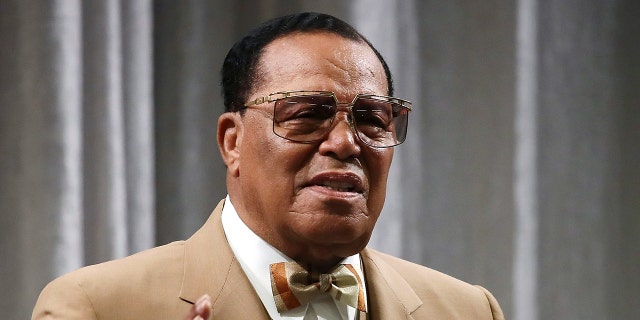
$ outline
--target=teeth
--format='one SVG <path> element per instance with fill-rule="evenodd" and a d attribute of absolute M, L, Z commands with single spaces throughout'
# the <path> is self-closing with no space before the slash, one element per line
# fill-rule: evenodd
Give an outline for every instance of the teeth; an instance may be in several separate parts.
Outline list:
<path fill-rule="evenodd" d="M 355 188 L 354 187 L 353 185 L 347 182 L 339 182 L 329 181 L 331 182 L 326 182 L 322 183 L 322 186 L 326 187 L 333 190 L 346 192 L 351 191 Z"/>

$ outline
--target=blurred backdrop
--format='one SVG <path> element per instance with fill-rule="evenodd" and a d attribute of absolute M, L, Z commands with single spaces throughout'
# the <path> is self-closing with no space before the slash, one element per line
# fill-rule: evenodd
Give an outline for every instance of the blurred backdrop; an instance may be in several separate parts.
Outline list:
<path fill-rule="evenodd" d="M 398 96 L 414 101 L 408 141 L 396 149 L 385 208 L 371 246 L 487 287 L 498 297 L 508 319 L 640 319 L 640 43 L 640 2 L 633 0 L 489 0 L 485 1 L 383 0 L 148 1 L 2 0 L 0 4 L 0 308 L 3 319 L 27 319 L 41 288 L 54 277 L 84 265 L 105 261 L 186 237 L 199 227 L 225 193 L 225 169 L 218 155 L 215 134 L 217 117 L 222 111 L 218 73 L 227 50 L 245 32 L 268 18 L 297 11 L 318 11 L 333 14 L 356 26 L 385 55 L 395 77 Z"/>

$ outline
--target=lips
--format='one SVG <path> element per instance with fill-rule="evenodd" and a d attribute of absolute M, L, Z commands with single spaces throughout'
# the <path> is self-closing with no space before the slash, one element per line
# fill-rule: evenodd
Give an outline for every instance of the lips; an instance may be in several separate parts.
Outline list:
<path fill-rule="evenodd" d="M 317 186 L 338 192 L 359 193 L 364 193 L 364 188 L 362 179 L 357 174 L 350 172 L 328 172 L 315 175 L 305 187 L 310 187 Z"/>
<path fill-rule="evenodd" d="M 318 185 L 337 191 L 346 192 L 355 192 L 355 188 L 353 184 L 347 182 L 337 181 L 326 181 Z"/>

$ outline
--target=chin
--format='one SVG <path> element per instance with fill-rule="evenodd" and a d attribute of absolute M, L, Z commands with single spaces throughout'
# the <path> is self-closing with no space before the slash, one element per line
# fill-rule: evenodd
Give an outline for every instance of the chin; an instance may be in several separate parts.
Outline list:
<path fill-rule="evenodd" d="M 317 238 L 329 237 L 330 238 L 344 238 L 344 242 L 348 242 L 360 237 L 364 234 L 370 231 L 369 225 L 371 224 L 370 217 L 365 212 L 359 211 L 353 212 L 353 210 L 343 211 L 333 210 L 329 212 L 322 210 L 305 216 L 304 219 L 300 220 L 298 226 L 301 232 Z"/>
<path fill-rule="evenodd" d="M 305 211 L 302 213 L 299 211 L 286 220 L 285 232 L 289 234 L 288 238 L 300 244 L 301 247 L 310 248 L 314 247 L 321 251 L 327 251 L 327 254 L 344 257 L 352 255 L 361 251 L 367 244 L 371 236 L 376 219 L 368 215 L 361 205 L 356 211 L 352 206 L 344 207 L 339 210 L 335 207 L 331 208 L 323 207 Z"/>
<path fill-rule="evenodd" d="M 340 225 L 335 225 L 325 224 L 327 225 L 313 226 L 308 226 L 303 230 L 298 230 L 300 236 L 305 239 L 306 242 L 313 246 L 332 248 L 342 248 L 347 251 L 352 252 L 344 256 L 351 255 L 357 253 L 365 247 L 371 235 L 371 230 L 359 224 L 353 225 L 344 224 Z"/>

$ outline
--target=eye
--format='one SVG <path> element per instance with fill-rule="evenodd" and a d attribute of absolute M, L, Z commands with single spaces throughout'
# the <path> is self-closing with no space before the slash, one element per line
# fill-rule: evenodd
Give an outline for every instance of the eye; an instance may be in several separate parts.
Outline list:
<path fill-rule="evenodd" d="M 366 100 L 364 99 L 356 103 L 353 110 L 355 121 L 358 126 L 374 127 L 386 130 L 389 126 L 393 118 L 393 109 L 391 103 L 373 100 Z"/>
<path fill-rule="evenodd" d="M 276 114 L 278 122 L 297 121 L 323 121 L 332 117 L 334 112 L 335 107 L 333 106 L 331 97 L 324 97 L 304 96 L 302 97 L 292 97 L 283 99 L 279 101 L 278 100 Z"/>
<path fill-rule="evenodd" d="M 296 112 L 290 117 L 292 118 L 299 119 L 324 120 L 331 117 L 332 112 L 331 111 L 332 107 L 331 106 L 315 104 L 305 104 L 297 103 L 292 109 Z"/>

